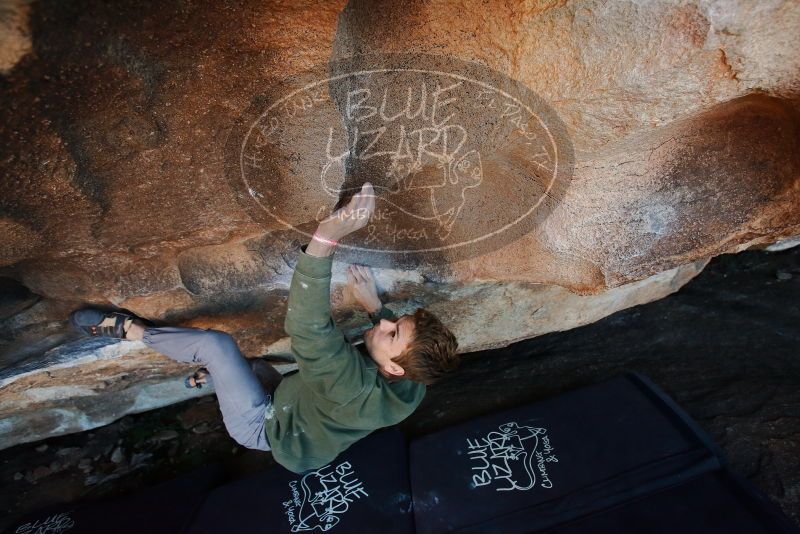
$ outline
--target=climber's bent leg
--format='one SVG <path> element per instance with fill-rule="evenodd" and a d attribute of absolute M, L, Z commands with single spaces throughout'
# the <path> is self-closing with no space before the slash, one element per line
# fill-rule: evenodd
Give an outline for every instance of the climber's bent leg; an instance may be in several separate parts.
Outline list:
<path fill-rule="evenodd" d="M 178 361 L 190 363 L 197 363 L 207 368 L 210 374 L 206 379 L 208 383 L 213 382 L 226 428 L 233 439 L 245 447 L 260 450 L 270 450 L 264 431 L 264 418 L 268 411 L 272 411 L 272 391 L 266 392 L 247 360 L 241 353 L 236 343 L 229 334 L 214 330 L 177 327 L 156 327 L 144 329 L 143 342 L 156 351 Z"/>

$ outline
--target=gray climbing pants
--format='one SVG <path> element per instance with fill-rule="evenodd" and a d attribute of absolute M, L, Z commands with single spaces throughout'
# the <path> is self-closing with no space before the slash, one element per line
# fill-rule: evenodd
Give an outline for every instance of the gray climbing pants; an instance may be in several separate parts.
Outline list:
<path fill-rule="evenodd" d="M 177 361 L 199 364 L 208 369 L 207 384 L 213 384 L 227 431 L 233 439 L 244 447 L 267 451 L 271 450 L 264 431 L 266 410 L 272 410 L 272 401 L 275 390 L 283 375 L 269 365 L 261 381 L 230 335 L 220 331 L 194 328 L 172 327 L 154 327 L 145 329 L 143 340 L 152 349 Z"/>

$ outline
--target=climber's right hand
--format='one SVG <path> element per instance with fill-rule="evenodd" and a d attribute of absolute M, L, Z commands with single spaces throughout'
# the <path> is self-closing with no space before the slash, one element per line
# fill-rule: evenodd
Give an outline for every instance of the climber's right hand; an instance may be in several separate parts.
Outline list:
<path fill-rule="evenodd" d="M 319 223 L 317 233 L 323 237 L 334 240 L 338 240 L 366 226 L 375 210 L 375 194 L 371 182 L 365 182 L 360 191 L 353 196 L 347 204 Z"/>

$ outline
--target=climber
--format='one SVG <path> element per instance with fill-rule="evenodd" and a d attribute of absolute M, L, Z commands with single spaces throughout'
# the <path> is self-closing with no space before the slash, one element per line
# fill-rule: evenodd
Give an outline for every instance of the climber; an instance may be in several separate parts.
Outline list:
<path fill-rule="evenodd" d="M 147 326 L 140 318 L 124 312 L 102 312 L 93 308 L 72 312 L 70 322 L 85 334 L 143 341 L 147 346 L 177 361 L 203 364 L 203 368 L 186 380 L 187 387 L 202 387 L 203 383 L 214 385 L 225 425 L 232 438 L 245 447 L 272 452 L 276 461 L 291 471 L 301 473 L 324 466 L 353 443 L 377 429 L 401 422 L 417 408 L 430 384 L 458 365 L 457 339 L 433 314 L 422 308 L 398 318 L 380 302 L 372 273 L 367 266 L 348 266 L 348 286 L 356 301 L 367 311 L 374 325 L 363 334 L 364 345 L 352 346 L 331 319 L 330 288 L 333 254 L 338 240 L 366 226 L 375 208 L 374 190 L 368 181 L 348 204 L 320 222 L 309 244 L 300 247 L 290 289 L 284 328 L 291 338 L 291 348 L 300 371 L 285 378 L 264 360 L 245 358 L 230 334 L 210 329 Z"/>

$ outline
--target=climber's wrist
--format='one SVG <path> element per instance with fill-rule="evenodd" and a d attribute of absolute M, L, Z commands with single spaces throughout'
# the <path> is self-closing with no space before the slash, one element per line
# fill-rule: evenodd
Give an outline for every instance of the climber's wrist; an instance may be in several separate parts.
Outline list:
<path fill-rule="evenodd" d="M 318 231 L 313 234 L 312 239 L 320 243 L 334 247 L 338 244 L 338 240 L 329 238 L 323 234 Z"/>
<path fill-rule="evenodd" d="M 338 242 L 338 239 L 329 237 L 322 231 L 318 228 L 316 232 L 315 232 L 306 248 L 306 253 L 313 256 L 326 257 L 332 255 Z"/>

